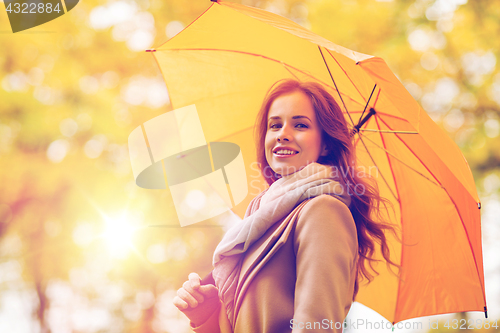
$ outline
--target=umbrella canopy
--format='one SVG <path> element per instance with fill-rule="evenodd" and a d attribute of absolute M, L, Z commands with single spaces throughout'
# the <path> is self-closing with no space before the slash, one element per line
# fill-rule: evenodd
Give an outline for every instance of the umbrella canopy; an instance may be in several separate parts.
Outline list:
<path fill-rule="evenodd" d="M 435 124 L 411 96 L 382 59 L 348 50 L 314 34 L 286 18 L 261 10 L 233 3 L 214 2 L 209 9 L 175 37 L 152 51 L 162 71 L 174 109 L 195 104 L 207 142 L 231 142 L 240 146 L 247 173 L 249 196 L 234 209 L 241 216 L 249 202 L 262 186 L 255 164 L 256 159 L 253 132 L 256 116 L 266 92 L 279 79 L 294 78 L 304 81 L 315 81 L 324 85 L 337 100 L 353 130 L 359 165 L 376 178 L 382 195 L 394 203 L 395 212 L 386 214 L 390 221 L 400 227 L 402 243 L 388 235 L 393 259 L 403 267 L 398 277 L 381 262 L 377 267 L 379 274 L 371 284 L 361 286 L 356 300 L 373 309 L 393 323 L 411 318 L 444 313 L 467 311 L 486 311 L 480 224 L 480 205 L 473 178 L 467 163 L 456 144 Z"/>

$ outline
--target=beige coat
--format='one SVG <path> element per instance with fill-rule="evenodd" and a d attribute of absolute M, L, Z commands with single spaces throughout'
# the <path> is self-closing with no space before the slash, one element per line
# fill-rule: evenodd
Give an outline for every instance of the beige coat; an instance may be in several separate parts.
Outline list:
<path fill-rule="evenodd" d="M 294 332 L 342 332 L 341 325 L 349 310 L 352 301 L 356 276 L 357 246 L 356 228 L 351 213 L 345 204 L 330 195 L 321 195 L 299 205 L 283 220 L 271 227 L 263 237 L 249 248 L 244 257 L 235 299 L 235 324 L 232 329 L 234 333 L 271 333 Z M 212 333 L 221 332 L 220 325 L 221 320 L 227 322 L 227 317 L 220 316 L 221 301 L 218 308 L 208 320 L 192 330 L 201 333 Z"/>

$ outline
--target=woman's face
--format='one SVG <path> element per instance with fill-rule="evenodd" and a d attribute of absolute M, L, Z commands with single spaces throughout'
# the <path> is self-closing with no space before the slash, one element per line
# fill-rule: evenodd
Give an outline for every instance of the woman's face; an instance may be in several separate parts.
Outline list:
<path fill-rule="evenodd" d="M 297 91 L 279 97 L 272 103 L 268 113 L 267 131 L 265 138 L 265 148 L 266 160 L 275 173 L 285 176 L 289 175 L 300 170 L 307 165 L 318 160 L 319 157 L 328 154 L 322 142 L 322 130 L 317 121 L 315 112 L 309 97 L 301 91 Z"/>

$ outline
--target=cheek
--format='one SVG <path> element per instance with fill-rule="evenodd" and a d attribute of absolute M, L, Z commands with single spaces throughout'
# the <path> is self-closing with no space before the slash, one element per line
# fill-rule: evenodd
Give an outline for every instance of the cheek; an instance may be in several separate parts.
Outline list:
<path fill-rule="evenodd" d="M 310 154 L 315 156 L 318 155 L 318 156 L 321 154 L 322 144 L 321 136 L 320 136 L 315 135 L 307 139 L 308 152 L 309 150 Z"/>
<path fill-rule="evenodd" d="M 266 135 L 264 143 L 265 152 L 266 158 L 269 156 L 270 152 L 274 147 L 272 137 L 268 135 Z"/>
<path fill-rule="evenodd" d="M 315 146 L 318 145 L 319 140 L 318 139 L 316 135 L 308 134 L 310 135 L 305 135 L 300 138 L 297 138 L 297 142 L 298 141 L 302 142 L 303 145 L 308 147 L 310 149 L 312 148 L 314 151 Z"/>
<path fill-rule="evenodd" d="M 274 148 L 274 138 L 272 134 L 268 133 L 265 137 L 264 143 L 266 150 L 271 147 L 271 150 L 273 146 Z"/>

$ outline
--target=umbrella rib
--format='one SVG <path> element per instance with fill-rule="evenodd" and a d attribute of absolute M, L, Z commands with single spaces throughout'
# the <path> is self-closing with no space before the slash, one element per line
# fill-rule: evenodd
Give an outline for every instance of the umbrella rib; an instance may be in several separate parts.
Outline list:
<path fill-rule="evenodd" d="M 392 164 L 388 154 L 386 153 L 387 160 L 389 164 L 390 169 L 392 174 L 395 188 L 398 195 L 398 201 L 400 197 L 399 192 L 399 191 L 395 177 L 395 176 Z M 380 134 L 380 138 L 384 147 L 384 148 L 387 152 L 387 149 L 385 141 L 381 132 L 379 132 Z M 380 131 L 380 125 L 378 121 L 378 117 L 375 117 L 375 122 L 377 127 Z"/>
<path fill-rule="evenodd" d="M 354 87 L 358 92 L 363 100 L 365 100 L 364 96 L 363 95 L 359 90 L 358 88 L 351 79 L 350 77 L 344 69 L 337 60 L 331 53 L 330 50 L 326 49 L 327 51 L 344 73 L 352 84 L 353 84 Z M 326 65 L 326 60 L 325 63 Z"/>
<path fill-rule="evenodd" d="M 387 186 L 393 196 L 398 203 L 399 201 L 398 197 L 394 194 L 391 188 L 383 175 L 380 171 L 380 169 L 372 156 L 366 146 L 366 145 L 361 138 L 361 135 L 358 135 L 358 137 L 355 143 L 354 142 L 354 146 L 358 146 L 357 145 L 360 140 L 365 148 L 365 149 L 373 163 L 377 168 L 380 173 L 383 180 Z M 368 121 L 367 124 L 366 122 L 364 126 L 366 126 L 368 125 Z"/>
<path fill-rule="evenodd" d="M 472 249 L 473 249 L 470 238 L 461 215 L 459 212 L 458 206 L 451 196 L 448 191 L 439 181 L 435 176 L 423 162 L 403 140 L 396 133 L 396 136 L 418 160 L 424 167 L 433 177 L 438 184 L 437 184 L 428 178 L 424 176 L 426 178 L 443 189 L 455 207 L 455 210 L 462 224 L 471 252 L 472 258 L 476 267 L 476 270 L 483 294 L 483 298 L 486 309 L 486 300 L 484 290 L 484 286 L 481 277 L 479 268 L 477 262 L 476 258 Z M 382 119 L 381 120 L 386 126 L 390 128 Z"/>
<path fill-rule="evenodd" d="M 300 79 L 290 70 L 286 64 L 281 61 L 280 62 L 285 68 L 296 80 L 300 81 Z"/>
<path fill-rule="evenodd" d="M 382 147 L 373 141 L 373 140 L 366 136 L 363 136 L 376 146 L 390 155 L 395 159 L 415 172 L 431 182 L 437 186 L 441 186 L 433 180 L 423 174 L 407 164 L 383 147 Z"/>
<path fill-rule="evenodd" d="M 379 88 L 376 99 L 375 100 L 373 107 L 375 108 L 376 105 L 379 99 L 381 91 L 381 90 L 380 86 Z"/>
<path fill-rule="evenodd" d="M 419 134 L 419 132 L 415 131 L 401 131 L 385 130 L 381 130 L 377 120 L 377 126 L 378 130 L 363 128 L 365 129 L 358 129 L 358 131 L 376 132 L 379 133 L 391 133 L 412 134 Z M 375 84 L 370 95 L 365 107 L 360 116 L 360 118 L 358 122 L 360 122 L 367 108 L 375 90 L 377 86 L 377 84 Z M 374 109 L 378 101 L 381 91 L 380 87 L 373 106 Z M 387 116 L 396 118 L 402 120 L 406 121 L 408 120 L 402 118 L 383 113 L 377 112 L 379 114 L 383 114 Z M 351 113 L 356 113 L 352 111 L 351 111 Z"/>
<path fill-rule="evenodd" d="M 344 107 L 344 108 L 346 111 L 353 126 L 354 126 L 354 122 L 349 112 L 348 111 L 344 101 L 333 77 L 330 70 L 325 58 L 321 49 L 321 46 L 318 45 L 318 48 L 323 59 L 325 65 L 331 78 L 336 90 L 337 90 L 338 93 Z"/>
<path fill-rule="evenodd" d="M 392 118 L 403 121 L 407 123 L 410 123 L 407 120 L 407 119 L 390 114 L 382 112 L 377 110 L 377 115 L 384 115 L 384 116 Z M 350 113 L 360 113 L 363 111 L 350 111 Z"/>
<path fill-rule="evenodd" d="M 326 62 L 326 60 L 321 50 L 321 46 L 318 46 L 322 56 L 331 78 L 340 97 L 348 115 L 352 123 L 353 121 L 351 117 L 350 113 L 347 109 L 334 80 L 330 71 L 329 67 Z M 364 100 L 363 96 L 348 74 L 347 73 L 337 60 L 331 53 L 327 48 L 326 50 L 335 61 L 358 92 Z M 375 84 L 363 110 L 359 120 L 361 120 L 363 116 L 377 86 L 377 84 Z M 386 133 L 392 133 L 413 134 L 417 134 L 420 132 L 402 131 L 389 131 Z M 374 104 L 374 108 L 380 96 L 381 91 L 380 87 Z M 408 120 L 397 117 L 393 116 L 393 117 L 401 119 L 406 121 Z M 362 129 L 365 131 L 374 131 L 367 129 Z M 381 130 L 377 131 L 382 133 Z M 387 114 L 386 114 L 388 116 L 392 116 Z"/>
<path fill-rule="evenodd" d="M 377 166 L 377 170 L 379 171 L 382 178 L 387 187 L 395 199 L 398 203 L 400 202 L 399 199 L 394 193 L 392 189 L 384 176 L 378 167 L 377 162 L 376 164 L 375 160 L 369 151 L 365 143 L 362 138 L 360 133 L 358 131 L 358 140 L 361 141 L 367 153 L 375 166 Z M 367 126 L 369 121 L 368 120 L 365 124 L 365 126 Z"/>
<path fill-rule="evenodd" d="M 281 61 L 279 61 L 285 68 L 296 80 L 301 81 L 288 67 L 290 67 L 302 73 L 303 74 L 311 77 L 325 85 L 331 88 L 332 88 L 331 86 L 318 79 L 307 73 L 297 69 L 292 66 L 290 66 Z M 350 100 L 359 104 L 359 103 L 347 95 L 345 97 L 349 98 Z M 342 101 L 342 97 L 340 97 L 341 99 Z M 348 113 L 347 111 L 346 113 Z M 338 90 L 337 91 L 338 93 Z"/>
<path fill-rule="evenodd" d="M 361 136 L 362 135 L 359 135 L 359 139 L 362 143 L 367 153 L 375 166 L 377 166 L 379 172 L 384 182 L 390 191 L 395 200 L 399 203 L 400 203 L 399 199 L 395 194 L 392 189 L 389 185 L 386 179 L 375 161 L 373 157 L 369 151 L 366 145 Z"/>
<path fill-rule="evenodd" d="M 385 130 L 367 129 L 360 129 L 360 131 L 372 132 L 381 133 L 392 133 L 409 134 L 419 134 L 419 132 L 409 131 L 401 131 Z"/>
<path fill-rule="evenodd" d="M 377 84 L 375 84 L 371 93 L 362 113 L 359 118 L 358 123 L 360 122 L 369 104 L 369 100 L 370 102 L 372 95 L 373 97 L 373 92 L 374 92 L 377 86 Z"/>
<path fill-rule="evenodd" d="M 392 164 L 388 154 L 386 151 L 386 156 L 393 179 L 396 192 L 399 200 L 400 196 L 397 180 L 396 182 L 394 171 Z M 395 308 L 394 319 L 396 318 L 397 311 L 399 303 L 399 298 L 401 286 L 401 282 L 398 282 L 398 290 L 396 300 L 396 304 Z M 403 215 L 401 211 L 400 214 L 401 240 L 402 244 L 404 244 L 404 235 L 405 235 L 403 231 L 404 227 L 403 222 Z M 404 251 L 405 247 L 403 245 L 401 249 L 400 263 L 403 264 Z M 381 131 L 380 133 L 380 137 L 383 145 L 385 149 L 387 148 Z M 378 119 L 378 115 L 375 119 L 376 126 L 380 131 L 380 125 Z M 401 208 L 401 201 L 397 200 L 399 201 Z M 380 94 L 380 89 L 379 92 Z M 378 100 L 378 95 L 377 98 Z"/>
<path fill-rule="evenodd" d="M 403 143 L 412 154 L 414 157 L 418 159 L 418 160 L 432 176 L 433 177 L 435 181 L 434 181 L 415 170 L 414 171 L 420 174 L 435 184 L 438 185 L 444 189 L 444 187 L 442 186 L 434 175 L 427 167 L 423 162 L 413 151 L 396 133 L 396 137 Z M 389 128 L 391 127 L 382 119 L 380 119 L 384 124 L 386 126 Z M 406 165 L 405 163 L 401 161 L 401 163 L 405 164 Z"/>

